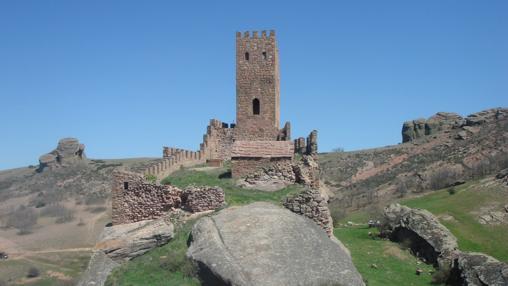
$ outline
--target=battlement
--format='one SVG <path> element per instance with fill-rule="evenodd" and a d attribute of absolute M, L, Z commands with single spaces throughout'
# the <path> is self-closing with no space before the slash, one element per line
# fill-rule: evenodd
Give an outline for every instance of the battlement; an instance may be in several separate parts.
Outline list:
<path fill-rule="evenodd" d="M 262 30 L 260 34 L 259 33 L 258 31 L 250 31 L 240 32 L 236 32 L 236 36 L 237 40 L 240 39 L 246 40 L 251 39 L 259 39 L 257 38 L 266 39 L 275 39 L 275 30 L 270 30 L 268 36 L 266 30 Z"/>

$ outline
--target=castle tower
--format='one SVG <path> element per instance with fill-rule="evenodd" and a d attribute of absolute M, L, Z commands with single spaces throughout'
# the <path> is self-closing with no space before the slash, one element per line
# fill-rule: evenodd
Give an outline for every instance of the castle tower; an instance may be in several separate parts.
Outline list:
<path fill-rule="evenodd" d="M 279 82 L 280 82 L 279 71 L 278 50 L 275 37 L 275 33 L 272 29 L 268 36 L 265 30 L 259 34 L 255 30 L 251 35 L 248 31 L 243 34 L 237 31 L 236 38 L 236 126 L 235 139 L 242 140 L 276 140 L 279 132 L 280 110 L 280 93 Z"/>

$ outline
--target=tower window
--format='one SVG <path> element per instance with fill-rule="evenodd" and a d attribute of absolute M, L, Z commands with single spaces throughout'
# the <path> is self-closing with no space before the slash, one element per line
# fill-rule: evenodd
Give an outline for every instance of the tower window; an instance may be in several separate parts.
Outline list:
<path fill-rule="evenodd" d="M 124 182 L 124 189 L 127 190 L 128 188 L 128 182 Z"/>
<path fill-rule="evenodd" d="M 260 104 L 259 99 L 255 98 L 253 101 L 253 114 L 255 115 L 259 115 L 260 113 Z"/>
<path fill-rule="evenodd" d="M 248 61 L 249 61 L 249 54 L 247 51 L 245 54 L 245 60 Z"/>
<path fill-rule="evenodd" d="M 266 52 L 262 52 L 263 58 L 265 60 L 267 60 L 267 53 Z"/>

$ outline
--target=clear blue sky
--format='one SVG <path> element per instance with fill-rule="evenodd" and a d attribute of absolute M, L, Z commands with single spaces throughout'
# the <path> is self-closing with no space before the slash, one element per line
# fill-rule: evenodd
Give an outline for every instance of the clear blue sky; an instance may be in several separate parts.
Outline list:
<path fill-rule="evenodd" d="M 197 149 L 210 117 L 232 122 L 235 118 L 235 31 L 275 29 L 279 41 L 281 72 L 281 121 L 291 120 L 293 137 L 305 136 L 314 128 L 319 130 L 319 149 L 324 152 L 339 147 L 351 150 L 395 144 L 401 141 L 400 131 L 403 121 L 420 117 L 428 117 L 439 111 L 453 111 L 464 115 L 492 107 L 508 106 L 508 1 L 433 0 L 429 1 L 199 1 L 5 1 L 0 1 L 0 169 L 37 164 L 39 156 L 55 148 L 59 137 L 78 137 L 86 146 L 87 156 L 94 158 L 119 158 L 161 155 L 163 145 Z"/>

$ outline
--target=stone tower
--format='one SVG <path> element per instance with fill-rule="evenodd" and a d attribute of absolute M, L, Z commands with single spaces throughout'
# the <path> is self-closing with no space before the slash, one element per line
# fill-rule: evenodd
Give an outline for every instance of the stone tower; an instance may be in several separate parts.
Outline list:
<path fill-rule="evenodd" d="M 277 140 L 279 132 L 280 110 L 279 65 L 278 54 L 278 50 L 275 37 L 275 33 L 272 29 L 268 36 L 265 30 L 258 34 L 257 30 L 252 33 L 246 32 L 243 34 L 237 31 L 236 40 L 236 123 L 235 140 Z"/>

